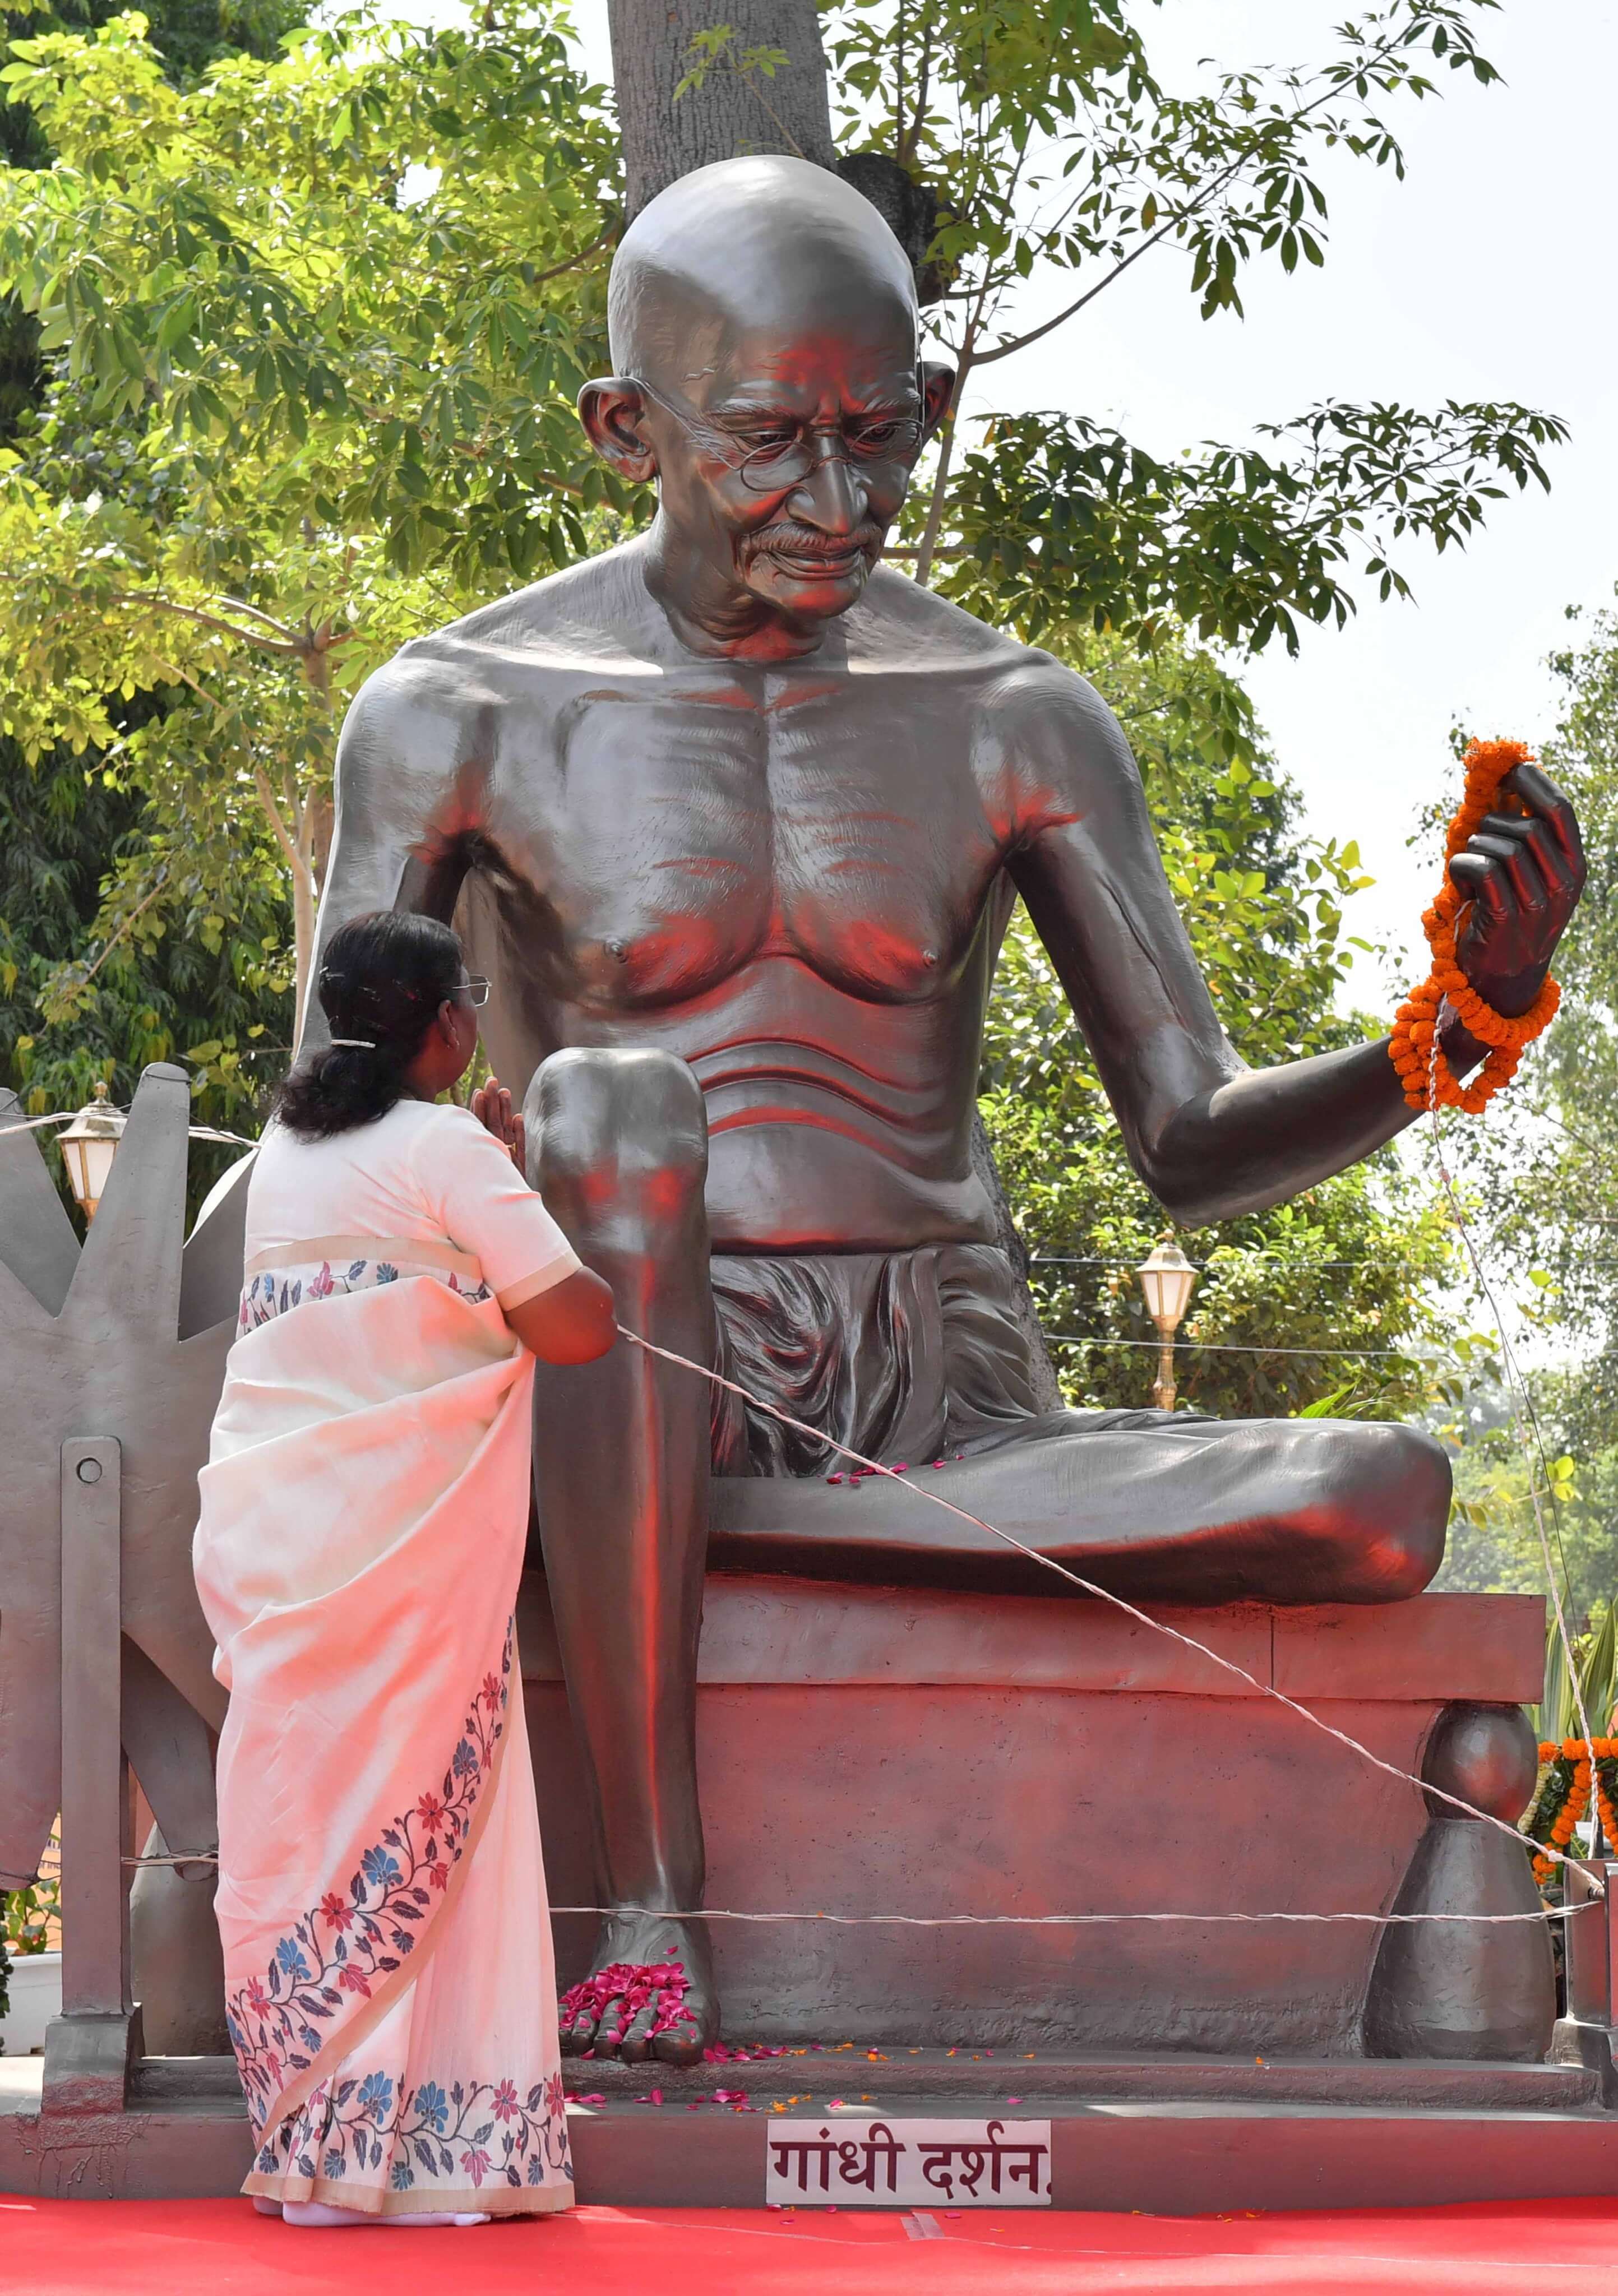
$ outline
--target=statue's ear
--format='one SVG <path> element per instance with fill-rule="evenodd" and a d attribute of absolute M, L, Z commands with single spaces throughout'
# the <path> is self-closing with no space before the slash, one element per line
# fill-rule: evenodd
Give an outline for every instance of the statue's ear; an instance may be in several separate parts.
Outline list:
<path fill-rule="evenodd" d="M 956 381 L 956 370 L 940 362 L 922 361 L 919 370 L 924 405 L 924 439 L 931 436 L 947 412 Z"/>
<path fill-rule="evenodd" d="M 657 476 L 656 456 L 641 427 L 645 398 L 632 378 L 611 377 L 586 382 L 578 399 L 579 416 L 595 450 L 624 478 L 642 483 Z"/>

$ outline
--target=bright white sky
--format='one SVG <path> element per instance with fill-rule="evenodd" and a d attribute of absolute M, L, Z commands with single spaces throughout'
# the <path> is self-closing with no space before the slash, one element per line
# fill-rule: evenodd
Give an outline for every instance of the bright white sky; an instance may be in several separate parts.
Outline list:
<path fill-rule="evenodd" d="M 1152 255 L 1070 326 L 986 375 L 979 407 L 1058 407 L 1109 420 L 1160 455 L 1211 438 L 1233 442 L 1325 397 L 1435 405 L 1446 398 L 1513 399 L 1557 412 L 1573 425 L 1573 440 L 1548 462 L 1553 488 L 1502 503 L 1465 554 L 1412 545 L 1400 562 L 1417 594 L 1414 605 L 1366 601 L 1349 631 L 1308 630 L 1296 662 L 1277 646 L 1244 672 L 1282 764 L 1304 791 L 1310 824 L 1320 834 L 1356 839 L 1376 884 L 1351 907 L 1351 929 L 1417 952 L 1429 873 L 1405 848 L 1418 810 L 1441 787 L 1450 725 L 1539 741 L 1555 724 L 1555 692 L 1542 660 L 1568 637 L 1565 607 L 1602 605 L 1618 580 L 1617 328 L 1613 316 L 1613 91 L 1618 85 L 1618 6 L 1614 0 L 1506 0 L 1482 40 L 1507 83 L 1487 90 L 1446 72 L 1441 101 L 1394 108 L 1408 159 L 1408 179 L 1346 160 L 1326 178 L 1333 209 L 1326 268 L 1286 276 L 1261 264 L 1244 282 L 1246 319 L 1199 320 L 1184 259 L 1169 248 Z M 1344 0 L 1167 0 L 1148 23 L 1161 76 L 1189 82 L 1204 55 L 1224 65 L 1308 62 L 1326 54 Z M 574 0 L 582 45 L 594 74 L 609 79 L 605 0 Z M 1371 971 L 1354 984 L 1357 998 L 1376 1008 L 1384 989 Z M 1025 316 L 1060 307 L 1034 283 Z"/>

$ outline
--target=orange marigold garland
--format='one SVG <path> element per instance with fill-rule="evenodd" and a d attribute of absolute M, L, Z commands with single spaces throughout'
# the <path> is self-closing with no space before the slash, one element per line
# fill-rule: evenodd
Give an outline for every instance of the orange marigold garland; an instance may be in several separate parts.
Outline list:
<path fill-rule="evenodd" d="M 1584 1740 L 1570 1737 L 1561 1742 L 1544 1742 L 1539 1747 L 1540 1773 L 1534 1799 L 1522 1825 L 1535 1853 L 1532 1864 L 1536 1882 L 1543 1888 L 1554 1879 L 1556 1864 L 1538 1845 L 1548 1845 L 1566 1856 L 1576 1828 L 1588 1814 L 1593 1791 L 1609 1856 L 1618 1848 L 1618 1817 L 1614 1809 L 1618 1798 L 1618 1737 L 1597 1737 L 1592 1747 Z"/>
<path fill-rule="evenodd" d="M 1477 1115 L 1515 1073 L 1524 1050 L 1550 1023 L 1561 999 L 1558 984 L 1548 976 L 1530 1010 L 1515 1019 L 1497 1013 L 1474 991 L 1460 967 L 1457 952 L 1457 924 L 1470 898 L 1448 873 L 1448 863 L 1465 847 L 1489 812 L 1515 801 L 1500 796 L 1500 783 L 1518 766 L 1530 761 L 1531 752 L 1521 742 L 1474 741 L 1465 755 L 1465 795 L 1447 832 L 1445 880 L 1422 922 L 1433 959 L 1428 978 L 1400 1005 L 1390 1044 L 1390 1054 L 1403 1083 L 1406 1103 L 1417 1109 L 1453 1105 Z M 1490 1047 L 1482 1068 L 1469 1086 L 1456 1079 L 1435 1041 L 1441 1004 L 1446 998 L 1474 1038 Z"/>

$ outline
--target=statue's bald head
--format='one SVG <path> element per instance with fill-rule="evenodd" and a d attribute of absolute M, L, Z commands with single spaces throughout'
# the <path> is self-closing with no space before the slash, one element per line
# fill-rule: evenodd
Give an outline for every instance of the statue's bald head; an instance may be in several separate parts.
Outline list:
<path fill-rule="evenodd" d="M 579 414 L 596 449 L 626 480 L 657 482 L 659 511 L 643 552 L 647 584 L 686 642 L 776 660 L 804 651 L 858 600 L 906 496 L 916 455 L 949 404 L 950 370 L 918 361 L 917 311 L 910 262 L 875 206 L 837 176 L 796 159 L 740 158 L 684 176 L 647 206 L 626 234 L 612 267 L 609 310 L 614 374 L 584 385 Z"/>
<path fill-rule="evenodd" d="M 862 194 L 825 169 L 788 156 L 758 156 L 727 160 L 681 177 L 647 205 L 626 234 L 612 264 L 609 297 L 612 357 L 617 372 L 676 381 L 710 356 L 716 340 L 738 327 L 800 332 L 830 312 L 845 317 L 863 306 L 867 323 L 889 326 L 914 346 L 918 324 L 910 263 L 886 223 Z"/>

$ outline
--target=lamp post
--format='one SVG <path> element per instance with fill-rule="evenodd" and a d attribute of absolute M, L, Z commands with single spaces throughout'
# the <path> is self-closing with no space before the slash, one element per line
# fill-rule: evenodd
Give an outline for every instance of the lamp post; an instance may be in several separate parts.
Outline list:
<path fill-rule="evenodd" d="M 1195 1270 L 1171 1240 L 1166 1237 L 1156 1245 L 1138 1271 L 1147 1308 L 1156 1327 L 1161 1342 L 1158 1377 L 1152 1389 L 1152 1400 L 1158 1407 L 1171 1411 L 1175 1406 L 1174 1336 L 1185 1315 L 1196 1278 Z"/>
<path fill-rule="evenodd" d="M 97 1081 L 93 1101 L 80 1108 L 72 1123 L 58 1136 L 73 1194 L 84 1213 L 87 1223 L 92 1222 L 104 1190 L 127 1118 L 109 1103 L 106 1082 Z"/>

